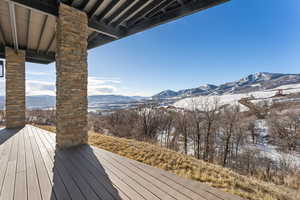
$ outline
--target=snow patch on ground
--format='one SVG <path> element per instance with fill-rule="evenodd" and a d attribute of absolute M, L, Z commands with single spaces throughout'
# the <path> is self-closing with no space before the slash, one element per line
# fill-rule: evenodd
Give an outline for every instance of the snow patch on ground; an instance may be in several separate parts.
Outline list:
<path fill-rule="evenodd" d="M 254 145 L 250 145 L 247 147 L 254 149 L 254 150 L 258 150 L 263 157 L 266 157 L 278 163 L 283 161 L 287 163 L 289 163 L 300 168 L 300 154 L 295 152 L 289 153 L 284 153 L 277 150 L 275 146 L 268 144 L 258 144 Z"/>
<path fill-rule="evenodd" d="M 250 144 L 246 146 L 254 150 L 258 150 L 263 157 L 266 157 L 278 163 L 283 161 L 291 164 L 300 168 L 300 154 L 296 152 L 286 153 L 279 151 L 276 146 L 267 143 L 266 137 L 269 133 L 269 128 L 266 120 L 256 120 L 255 124 L 255 128 L 256 130 L 259 134 L 260 139 L 258 144 Z"/>
<path fill-rule="evenodd" d="M 255 128 L 257 132 L 258 132 L 261 137 L 266 137 L 269 133 L 269 127 L 267 125 L 267 121 L 265 120 L 256 120 L 255 123 Z"/>
<path fill-rule="evenodd" d="M 201 110 L 202 109 L 207 109 L 207 105 L 211 110 L 215 105 L 216 100 L 218 101 L 218 105 L 220 106 L 227 105 L 240 105 L 242 111 L 246 111 L 249 109 L 248 108 L 238 103 L 238 102 L 241 98 L 245 98 L 253 96 L 255 98 L 260 100 L 255 101 L 258 102 L 266 101 L 269 102 L 274 100 L 269 97 L 273 97 L 279 89 L 284 89 L 284 94 L 288 94 L 300 92 L 300 84 L 290 84 L 292 85 L 287 85 L 281 86 L 277 88 L 272 89 L 263 91 L 253 92 L 241 94 L 230 94 L 220 95 L 202 96 L 186 98 L 178 101 L 173 104 L 176 107 L 188 109 L 192 110 L 193 109 L 197 108 Z M 300 100 L 300 98 L 296 98 L 287 100 L 280 98 L 278 98 L 273 101 L 296 101 Z"/>

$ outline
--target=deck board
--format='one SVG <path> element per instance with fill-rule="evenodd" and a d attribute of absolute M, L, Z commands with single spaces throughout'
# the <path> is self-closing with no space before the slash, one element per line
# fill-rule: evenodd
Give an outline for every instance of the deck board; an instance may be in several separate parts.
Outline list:
<path fill-rule="evenodd" d="M 30 143 L 31 145 L 33 156 L 33 158 L 35 163 L 38 179 L 39 184 L 41 192 L 42 199 L 47 199 L 56 200 L 56 198 L 55 194 L 52 194 L 52 184 L 48 175 L 47 169 L 41 156 L 40 151 L 35 141 L 34 134 L 32 130 L 31 131 L 29 127 L 29 131 L 27 133 L 29 136 Z"/>
<path fill-rule="evenodd" d="M 103 157 L 116 165 L 124 171 L 129 172 L 131 171 L 130 175 L 131 174 L 137 173 L 135 177 L 139 176 L 139 180 L 142 179 L 145 181 L 147 181 L 151 184 L 150 188 L 156 193 L 159 191 L 164 192 L 164 194 L 163 198 L 174 199 L 191 200 L 189 199 L 196 200 L 206 200 L 205 198 L 201 198 L 201 196 L 197 195 L 194 194 L 190 192 L 186 193 L 181 190 L 177 190 L 175 186 L 166 182 L 161 180 L 161 179 L 154 176 L 150 173 L 146 172 L 143 170 L 133 165 L 130 165 L 129 160 L 130 159 L 124 159 L 120 156 L 116 156 L 115 154 L 108 154 L 108 152 L 103 150 L 95 149 L 95 154 L 99 156 L 99 157 Z"/>
<path fill-rule="evenodd" d="M 68 175 L 67 170 L 62 164 L 62 162 L 58 162 L 58 158 L 55 156 L 55 152 L 51 151 L 51 147 L 50 146 L 45 140 L 43 137 L 43 134 L 36 134 L 41 140 L 41 141 L 46 149 L 52 161 L 53 165 L 53 170 L 54 174 L 53 176 L 53 180 L 55 183 L 53 184 L 54 186 L 58 179 L 61 179 L 68 192 L 69 196 L 70 194 L 71 199 L 77 200 L 81 199 L 85 199 L 85 198 L 76 184 L 72 178 Z"/>
<path fill-rule="evenodd" d="M 12 145 L 10 153 L 8 159 L 8 161 L 2 188 L 0 200 L 13 199 L 14 194 L 14 190 L 16 171 L 17 161 L 18 143 L 18 139 L 17 135 L 14 135 L 12 139 Z"/>
<path fill-rule="evenodd" d="M 13 134 L 11 137 L 5 141 L 2 141 L 4 142 L 0 145 L 3 145 L 3 151 L 1 156 L 0 169 L 0 199 L 4 199 L 4 190 L 6 187 L 5 185 L 4 187 L 5 178 L 9 159 L 10 151 L 11 153 L 12 143 L 14 139 Z"/>
<path fill-rule="evenodd" d="M 105 183 L 102 181 L 104 177 L 102 176 L 99 177 L 101 181 L 97 181 L 99 180 L 91 173 L 89 169 L 89 165 L 85 165 L 87 164 L 79 158 L 74 156 L 66 151 L 64 151 L 63 153 L 62 151 L 62 156 L 65 162 L 69 164 L 66 165 L 71 165 L 75 166 L 75 170 L 74 171 L 82 176 L 84 180 L 93 190 L 100 198 L 100 199 L 104 199 L 111 200 L 115 199 L 107 189 L 105 186 Z M 77 165 L 77 164 L 78 161 L 83 164 Z M 54 144 L 52 144 L 53 149 L 55 149 L 55 148 Z"/>
<path fill-rule="evenodd" d="M 23 132 L 19 132 L 17 133 L 19 136 L 23 134 L 24 134 L 25 149 L 26 163 L 26 172 L 27 188 L 27 192 L 28 196 L 27 196 L 29 200 L 42 200 L 42 197 L 38 180 L 35 163 L 33 158 L 33 154 L 29 139 L 28 130 L 29 132 L 29 127 L 25 127 Z"/>
<path fill-rule="evenodd" d="M 27 200 L 27 193 L 26 174 L 26 160 L 25 153 L 24 138 L 24 134 L 21 134 L 19 137 L 18 157 L 16 175 L 16 179 L 14 195 L 14 199 L 22 199 Z"/>
<path fill-rule="evenodd" d="M 32 128 L 32 129 L 35 133 L 34 135 L 41 154 L 45 164 L 46 165 L 49 177 L 53 177 L 49 180 L 51 180 L 53 191 L 57 199 L 71 200 L 71 197 L 66 188 L 63 182 L 61 177 L 58 174 L 58 173 L 55 167 L 54 169 L 54 164 L 51 159 L 50 155 L 48 153 L 47 149 L 43 145 L 37 134 L 36 135 L 37 132 L 35 128 Z M 54 178 L 54 174 L 58 175 L 58 176 L 55 177 L 55 181 L 52 179 Z"/>
<path fill-rule="evenodd" d="M 22 129 L 16 130 L 0 129 L 0 200 L 61 200 L 99 200 L 198 200 L 243 200 L 241 198 L 200 183 L 186 179 L 180 178 L 174 175 L 164 171 L 112 153 L 92 146 L 86 145 L 66 150 L 62 150 L 56 149 L 55 140 L 55 134 L 46 131 L 29 125 Z"/>

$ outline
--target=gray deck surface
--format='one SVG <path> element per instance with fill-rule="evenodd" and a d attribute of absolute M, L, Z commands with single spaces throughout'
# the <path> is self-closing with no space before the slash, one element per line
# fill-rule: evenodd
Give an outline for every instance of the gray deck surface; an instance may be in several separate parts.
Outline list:
<path fill-rule="evenodd" d="M 72 199 L 77 200 L 86 199 L 91 200 L 95 199 L 110 200 L 128 199 L 137 200 L 141 199 L 154 200 L 162 199 L 167 200 L 240 200 L 242 199 L 221 191 L 197 182 L 181 178 L 169 173 L 97 148 L 88 145 L 84 145 L 76 148 L 65 150 L 59 150 L 55 148 L 55 135 L 41 129 L 28 125 L 25 128 L 17 130 L 0 129 L 0 200 L 8 200 L 12 199 L 21 200 L 36 200 L 61 199 L 65 200 Z"/>

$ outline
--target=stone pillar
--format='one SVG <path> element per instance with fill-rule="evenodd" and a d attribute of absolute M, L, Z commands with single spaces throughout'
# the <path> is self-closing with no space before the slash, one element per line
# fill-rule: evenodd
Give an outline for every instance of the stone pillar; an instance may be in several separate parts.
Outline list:
<path fill-rule="evenodd" d="M 80 11 L 64 4 L 60 2 L 59 11 L 59 16 L 57 22 L 56 49 L 56 126 L 57 130 L 56 137 L 57 146 L 60 148 L 66 148 L 87 143 L 87 80 L 88 76 L 87 67 L 87 41 L 88 21 L 86 13 Z"/>
<path fill-rule="evenodd" d="M 25 51 L 20 51 L 16 52 L 15 50 L 8 47 L 5 48 L 6 66 L 6 71 L 5 75 L 6 81 L 6 128 L 17 128 L 25 126 Z"/>

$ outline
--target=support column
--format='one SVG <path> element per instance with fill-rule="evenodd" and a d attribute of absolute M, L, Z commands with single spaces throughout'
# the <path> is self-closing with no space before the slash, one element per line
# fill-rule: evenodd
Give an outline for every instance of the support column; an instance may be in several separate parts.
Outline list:
<path fill-rule="evenodd" d="M 13 48 L 5 47 L 6 67 L 6 74 L 5 72 L 6 84 L 6 128 L 17 128 L 25 126 L 25 52 L 20 50 L 17 52 Z"/>
<path fill-rule="evenodd" d="M 59 11 L 59 16 L 57 22 L 56 49 L 56 126 L 57 130 L 56 137 L 57 146 L 60 148 L 66 148 L 87 143 L 87 80 L 88 76 L 87 65 L 87 53 L 88 21 L 86 13 L 80 11 L 64 4 L 60 2 Z"/>

